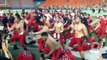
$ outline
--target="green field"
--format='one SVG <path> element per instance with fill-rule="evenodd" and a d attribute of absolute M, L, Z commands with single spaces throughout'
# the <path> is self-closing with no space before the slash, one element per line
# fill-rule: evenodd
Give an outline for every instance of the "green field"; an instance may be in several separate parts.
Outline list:
<path fill-rule="evenodd" d="M 39 60 L 40 55 L 38 51 L 37 46 L 31 45 L 27 45 L 27 48 L 33 52 L 34 56 L 35 59 L 33 60 Z M 13 46 L 10 42 L 9 49 L 14 59 L 15 60 L 16 56 L 21 52 L 23 51 L 23 50 L 19 44 L 19 42 L 17 42 L 18 46 L 20 49 L 16 50 L 11 49 L 13 48 Z M 90 14 L 92 15 L 90 16 L 97 16 L 105 14 L 107 14 L 107 12 L 105 13 L 101 12 L 99 15 L 98 12 L 93 13 L 90 11 L 84 11 Z M 94 23 L 100 21 L 98 19 L 94 18 L 93 19 L 93 23 L 92 24 L 94 24 Z M 15 14 L 16 11 L 18 11 L 20 14 L 21 10 L 13 10 Z M 92 36 L 95 36 L 94 32 L 93 34 L 92 32 Z M 78 58 L 76 58 L 76 60 L 81 60 Z M 7 10 L 5 10 L 5 13 L 7 13 Z M 27 10 L 25 11 L 29 11 L 31 10 Z M 107 41 L 106 40 L 106 42 L 107 42 Z M 106 43 L 106 45 L 107 45 L 107 44 Z"/>

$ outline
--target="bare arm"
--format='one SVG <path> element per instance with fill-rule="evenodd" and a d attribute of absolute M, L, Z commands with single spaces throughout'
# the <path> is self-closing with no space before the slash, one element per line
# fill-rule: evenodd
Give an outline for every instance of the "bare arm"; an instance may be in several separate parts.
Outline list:
<path fill-rule="evenodd" d="M 98 23 L 98 24 L 95 28 L 94 30 L 98 29 L 99 26 L 100 28 L 100 23 Z"/>
<path fill-rule="evenodd" d="M 37 32 L 32 33 L 34 34 L 41 34 L 43 31 L 43 29 Z"/>
<path fill-rule="evenodd" d="M 52 47 L 54 47 L 55 46 L 51 44 L 49 45 L 48 46 L 50 50 L 50 52 L 46 55 L 49 56 L 54 53 L 56 49 Z M 54 44 L 54 43 L 53 42 L 53 44 Z"/>
<path fill-rule="evenodd" d="M 27 25 L 28 23 L 28 22 L 25 18 L 24 21 Z"/>
<path fill-rule="evenodd" d="M 51 29 L 48 30 L 50 31 L 54 31 L 55 29 L 56 24 L 53 25 L 55 26 Z"/>
<path fill-rule="evenodd" d="M 61 22 L 61 31 L 59 32 L 63 32 L 64 30 L 64 26 Z"/>
<path fill-rule="evenodd" d="M 24 21 L 22 21 L 24 20 L 20 21 L 20 27 L 21 33 L 20 31 L 21 36 L 25 31 L 24 30 Z"/>
<path fill-rule="evenodd" d="M 88 36 L 88 32 L 86 27 L 87 26 L 83 25 L 83 31 L 85 36 Z"/>
<path fill-rule="evenodd" d="M 44 27 L 39 31 L 32 34 L 41 34 L 43 32 L 48 32 L 49 28 L 48 27 Z"/>
<path fill-rule="evenodd" d="M 15 26 L 14 25 L 13 23 L 12 27 L 9 28 L 8 26 L 8 30 L 10 31 L 13 30 Z"/>

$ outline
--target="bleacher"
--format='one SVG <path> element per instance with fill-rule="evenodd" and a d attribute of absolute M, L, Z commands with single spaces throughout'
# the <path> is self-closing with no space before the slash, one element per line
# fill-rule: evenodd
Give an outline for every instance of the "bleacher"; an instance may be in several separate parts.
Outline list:
<path fill-rule="evenodd" d="M 6 4 L 2 5 L 0 5 L 0 7 L 4 7 L 3 8 L 5 7 L 12 8 L 34 8 L 34 1 L 32 0 L 6 0 Z M 26 3 L 26 1 L 27 1 L 27 2 Z"/>
<path fill-rule="evenodd" d="M 97 5 L 101 4 L 101 0 L 46 0 L 41 6 L 41 7 L 48 6 L 69 6 L 74 7 L 83 6 L 87 7 L 85 6 Z"/>

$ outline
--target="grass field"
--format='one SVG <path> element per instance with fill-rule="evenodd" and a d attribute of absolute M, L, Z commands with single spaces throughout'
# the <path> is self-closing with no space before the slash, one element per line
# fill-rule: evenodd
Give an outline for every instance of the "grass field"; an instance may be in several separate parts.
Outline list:
<path fill-rule="evenodd" d="M 10 43 L 9 48 L 10 51 L 14 59 L 15 60 L 17 59 L 15 59 L 19 53 L 23 51 L 23 50 L 19 44 L 19 42 L 17 42 L 17 44 L 20 49 L 16 50 L 11 49 L 13 48 L 13 44 Z M 39 60 L 40 56 L 39 52 L 38 51 L 37 46 L 31 45 L 27 45 L 27 48 L 33 52 L 34 56 L 34 60 Z M 105 13 L 101 12 L 99 15 L 98 12 L 93 13 L 90 11 L 84 11 L 90 14 L 92 15 L 90 16 L 97 16 L 105 14 L 107 14 L 107 12 Z M 93 19 L 93 23 L 92 24 L 94 24 L 94 23 L 100 21 L 98 19 L 94 18 Z M 21 10 L 13 10 L 15 14 L 16 11 L 18 11 L 20 14 Z M 92 32 L 92 36 L 95 36 L 94 32 L 93 34 Z M 7 10 L 3 11 L 6 13 L 7 13 Z M 76 58 L 76 60 L 81 60 L 78 58 Z M 27 10 L 25 11 L 29 11 L 31 10 Z M 107 43 L 107 41 L 105 42 Z M 107 46 L 107 44 L 105 45 Z M 106 37 L 106 39 L 107 39 L 107 38 Z"/>

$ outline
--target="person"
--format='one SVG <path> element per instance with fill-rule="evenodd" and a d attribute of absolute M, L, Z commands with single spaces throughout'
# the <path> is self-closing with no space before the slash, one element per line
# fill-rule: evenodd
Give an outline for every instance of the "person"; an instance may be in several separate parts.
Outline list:
<path fill-rule="evenodd" d="M 35 11 L 33 10 L 29 13 L 29 19 L 28 19 L 28 29 L 30 29 L 28 30 L 29 31 L 31 30 L 31 26 L 33 28 L 34 31 L 38 31 L 38 24 L 36 23 L 36 19 L 35 16 L 36 16 Z M 32 26 L 33 26 L 33 27 Z"/>
<path fill-rule="evenodd" d="M 92 22 L 92 17 L 91 19 L 90 14 L 87 14 L 86 18 L 88 23 L 89 26 Z"/>
<path fill-rule="evenodd" d="M 8 19 L 6 15 L 7 14 L 3 14 L 3 18 L 2 22 L 4 26 L 4 30 L 6 30 L 8 26 Z"/>
<path fill-rule="evenodd" d="M 14 23 L 15 17 L 14 19 L 13 13 L 10 13 L 8 19 L 9 23 L 9 27 L 11 27 Z"/>
<path fill-rule="evenodd" d="M 43 24 L 40 20 L 43 15 L 41 10 L 37 9 L 36 12 L 37 15 L 35 16 L 36 20 L 36 23 L 39 25 Z"/>
<path fill-rule="evenodd" d="M 24 51 L 19 54 L 18 55 L 16 59 L 17 60 L 34 60 L 33 57 L 33 55 L 31 51 L 24 49 Z"/>
<path fill-rule="evenodd" d="M 107 23 L 107 18 L 106 20 L 105 16 L 102 16 L 100 21 L 94 30 L 98 30 L 96 29 L 100 28 L 98 31 L 97 37 L 98 37 L 100 42 L 101 40 L 99 37 L 102 36 L 102 40 L 103 40 L 102 45 L 105 46 L 105 39 L 106 35 Z"/>
<path fill-rule="evenodd" d="M 88 22 L 87 19 L 85 15 L 87 15 L 85 13 L 81 13 L 81 21 L 88 29 L 89 24 L 88 26 Z"/>
<path fill-rule="evenodd" d="M 61 44 L 60 44 L 54 40 L 55 39 L 50 36 L 50 34 L 49 36 L 47 32 L 43 32 L 41 35 L 42 39 L 45 43 L 45 47 L 46 47 L 50 50 L 49 53 L 45 54 L 45 57 L 51 57 L 51 60 L 58 60 L 58 59 L 63 53 Z"/>
<path fill-rule="evenodd" d="M 43 24 L 42 24 L 38 26 L 39 30 L 39 31 L 32 33 L 35 34 L 40 34 L 44 32 L 49 32 L 49 26 L 47 20 L 47 18 L 44 14 L 41 19 L 40 19 Z"/>
<path fill-rule="evenodd" d="M 55 38 L 57 42 L 59 40 L 62 45 L 63 45 L 64 42 L 62 34 L 64 30 L 64 26 L 62 22 L 61 21 L 61 17 L 59 16 L 57 17 L 56 15 L 56 21 L 53 27 L 54 28 L 49 30 L 52 31 L 54 31 L 53 36 L 54 40 Z"/>
<path fill-rule="evenodd" d="M 73 16 L 69 15 L 68 16 L 63 18 L 65 20 L 64 27 L 65 28 L 66 28 L 70 25 L 72 24 L 72 20 Z"/>
<path fill-rule="evenodd" d="M 39 40 L 38 38 L 38 48 L 40 55 L 41 55 L 40 60 L 44 60 L 45 58 L 44 54 L 45 50 L 44 52 L 45 46 L 44 48 L 45 44 L 45 43 L 42 39 L 41 37 Z"/>
<path fill-rule="evenodd" d="M 84 38 L 88 36 L 87 28 L 86 27 L 81 21 L 81 17 L 80 16 L 76 17 L 75 21 L 76 20 L 75 24 L 71 24 L 71 27 L 74 32 L 74 36 L 70 43 L 69 44 L 70 47 L 72 47 L 76 44 L 77 44 L 77 48 L 81 55 L 82 59 L 83 60 L 85 60 L 84 56 L 84 52 L 82 47 L 83 41 Z"/>
<path fill-rule="evenodd" d="M 95 8 L 92 8 L 92 13 L 95 13 L 96 9 L 95 11 Z"/>
<path fill-rule="evenodd" d="M 24 42 L 25 44 L 26 31 L 24 29 L 24 20 L 22 20 L 20 16 L 16 17 L 18 16 L 15 16 L 15 21 L 12 27 L 7 29 L 10 31 L 13 30 L 13 35 L 10 40 L 11 40 L 12 43 L 13 41 L 14 47 L 13 49 L 18 49 L 17 45 L 16 44 L 16 40 L 19 39 L 20 43 L 20 45 L 24 48 L 26 48 Z"/>
<path fill-rule="evenodd" d="M 101 11 L 101 8 L 99 8 L 98 13 L 102 12 Z"/>
<path fill-rule="evenodd" d="M 44 32 L 48 32 L 49 30 L 48 26 L 47 25 L 47 24 L 43 25 L 39 25 L 40 30 L 36 32 L 32 33 L 35 34 L 40 34 Z"/>

